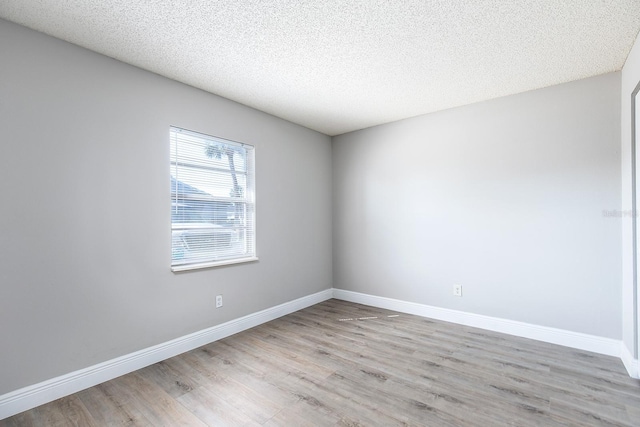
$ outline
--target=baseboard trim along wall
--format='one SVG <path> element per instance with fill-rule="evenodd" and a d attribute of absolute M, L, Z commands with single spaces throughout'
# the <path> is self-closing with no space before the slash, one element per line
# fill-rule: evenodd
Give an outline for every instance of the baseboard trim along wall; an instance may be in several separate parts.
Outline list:
<path fill-rule="evenodd" d="M 347 301 L 400 312 L 459 324 L 541 341 L 612 356 L 621 357 L 621 341 L 612 339 L 532 324 L 437 307 L 338 289 L 333 289 L 333 298 Z"/>
<path fill-rule="evenodd" d="M 633 378 L 640 379 L 640 361 L 634 358 L 628 348 L 621 342 L 621 353 L 620 357 L 623 363 L 629 374 Z"/>
<path fill-rule="evenodd" d="M 24 411 L 74 393 L 175 356 L 283 316 L 332 298 L 332 288 L 285 303 L 209 328 L 93 366 L 67 374 L 30 386 L 0 396 L 0 420 Z"/>
<path fill-rule="evenodd" d="M 469 326 L 565 346 L 621 358 L 630 376 L 639 379 L 640 371 L 638 360 L 633 358 L 631 354 L 621 341 L 553 328 L 404 301 L 338 289 L 328 289 L 323 291 L 270 308 L 148 348 L 30 386 L 0 396 L 0 420 L 54 400 L 63 397 L 210 343 L 329 299 L 333 298 Z"/>

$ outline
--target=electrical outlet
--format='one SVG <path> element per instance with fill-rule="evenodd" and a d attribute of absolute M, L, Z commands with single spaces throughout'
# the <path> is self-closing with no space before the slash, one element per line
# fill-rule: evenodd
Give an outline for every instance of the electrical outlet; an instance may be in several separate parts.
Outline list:
<path fill-rule="evenodd" d="M 222 295 L 217 295 L 216 298 L 216 308 L 219 308 L 223 306 L 223 299 Z"/>
<path fill-rule="evenodd" d="M 462 297 L 462 286 L 460 285 L 454 284 L 453 287 L 453 295 L 455 296 Z"/>

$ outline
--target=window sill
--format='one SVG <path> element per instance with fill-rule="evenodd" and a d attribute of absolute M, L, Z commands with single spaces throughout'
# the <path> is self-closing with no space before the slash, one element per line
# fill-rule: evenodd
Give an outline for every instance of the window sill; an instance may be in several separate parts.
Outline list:
<path fill-rule="evenodd" d="M 243 258 L 227 260 L 211 262 L 207 262 L 194 264 L 189 264 L 174 266 L 171 267 L 171 271 L 175 273 L 179 272 L 210 268 L 212 268 L 229 265 L 258 261 L 260 259 L 257 257 L 246 257 L 248 258 Z"/>

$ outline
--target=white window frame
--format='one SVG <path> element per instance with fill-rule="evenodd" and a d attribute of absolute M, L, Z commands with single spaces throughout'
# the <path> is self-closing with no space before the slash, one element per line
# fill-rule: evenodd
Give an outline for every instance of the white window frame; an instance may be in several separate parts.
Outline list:
<path fill-rule="evenodd" d="M 171 225 L 171 271 L 176 272 L 214 267 L 233 264 L 257 261 L 255 215 L 255 146 L 170 126 Z M 232 148 L 243 156 L 244 169 L 233 171 L 234 176 L 242 175 L 244 186 L 237 185 L 243 190 L 229 196 L 213 195 L 196 188 L 199 183 L 208 183 L 215 188 L 216 182 L 206 173 L 232 174 L 230 166 L 226 171 L 212 159 L 210 165 L 205 163 L 207 160 L 198 158 L 196 163 L 190 163 L 190 158 L 179 153 L 189 144 L 188 140 Z M 174 221 L 174 216 L 187 199 L 195 203 L 222 203 L 234 206 L 235 213 L 232 217 L 232 223 L 226 229 L 217 224 L 204 222 L 192 223 L 184 219 Z M 221 230 L 236 238 L 233 248 L 225 255 L 223 250 L 189 250 L 184 241 L 185 233 L 204 233 Z M 186 175 L 197 184 L 193 185 L 181 181 Z M 191 260 L 183 254 L 186 252 L 194 256 Z M 214 248 L 218 243 L 211 243 Z M 221 191 L 225 187 L 219 187 Z M 192 191 L 198 191 L 195 195 Z"/>

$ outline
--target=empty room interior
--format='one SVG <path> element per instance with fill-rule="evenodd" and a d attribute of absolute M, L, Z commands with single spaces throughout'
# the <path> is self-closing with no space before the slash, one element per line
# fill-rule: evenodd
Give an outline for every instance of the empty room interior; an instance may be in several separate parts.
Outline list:
<path fill-rule="evenodd" d="M 637 216 L 640 85 L 640 3 L 636 0 L 396 1 L 287 1 L 1 0 L 0 5 L 0 236 L 0 426 L 206 425 L 217 426 L 640 426 L 640 337 Z"/>

